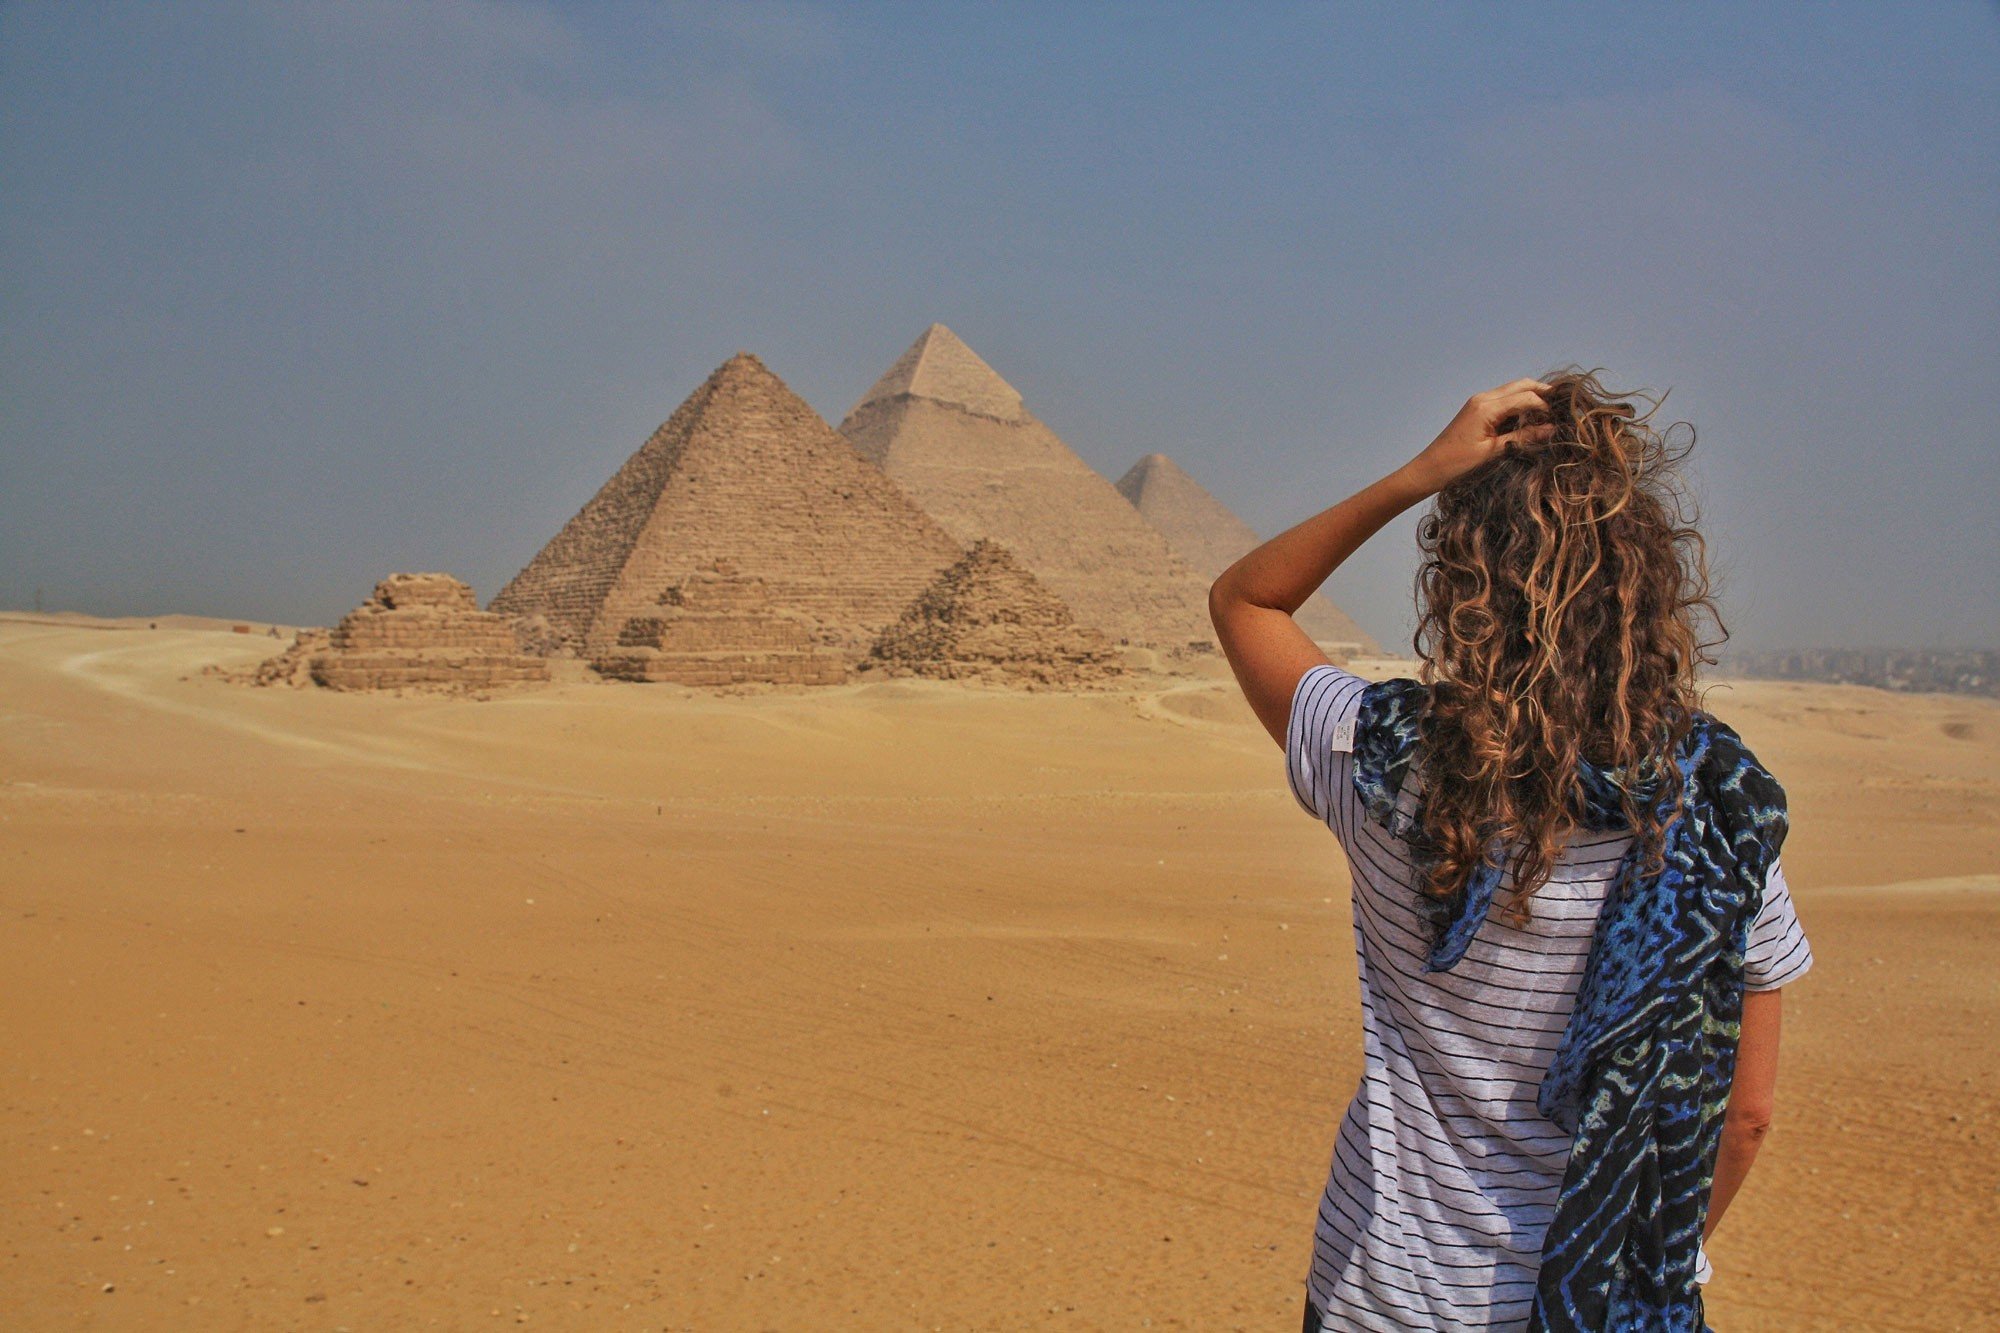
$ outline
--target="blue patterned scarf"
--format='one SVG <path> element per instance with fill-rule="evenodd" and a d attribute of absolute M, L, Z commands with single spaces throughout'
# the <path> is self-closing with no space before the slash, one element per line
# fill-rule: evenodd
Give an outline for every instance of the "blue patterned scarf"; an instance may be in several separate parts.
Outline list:
<path fill-rule="evenodd" d="M 1544 1242 L 1530 1332 L 1702 1333 L 1708 1329 L 1694 1273 L 1740 1032 L 1744 955 L 1769 868 L 1789 829 L 1784 791 L 1726 724 L 1699 710 L 1675 758 L 1685 808 L 1665 829 L 1662 871 L 1642 877 L 1637 839 L 1617 871 L 1598 919 L 1574 1010 L 1537 1096 L 1541 1113 L 1573 1136 L 1565 1176 Z M 1408 839 L 1417 819 L 1396 807 L 1396 797 L 1415 757 L 1429 686 L 1400 678 L 1372 683 L 1363 693 L 1355 731 L 1352 778 L 1371 819 Z M 1460 895 L 1444 903 L 1419 895 L 1436 933 L 1425 971 L 1449 970 L 1460 960 L 1483 921 L 1501 877 L 1503 856 L 1496 845 Z M 1585 761 L 1578 776 L 1582 824 L 1595 831 L 1625 827 L 1620 784 L 1664 816 L 1674 800 L 1663 763 L 1644 774 L 1604 770 Z"/>

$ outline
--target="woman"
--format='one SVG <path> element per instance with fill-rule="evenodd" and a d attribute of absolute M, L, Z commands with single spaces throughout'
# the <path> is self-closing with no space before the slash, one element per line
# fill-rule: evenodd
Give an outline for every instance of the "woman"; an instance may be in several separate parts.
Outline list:
<path fill-rule="evenodd" d="M 1782 988 L 1813 962 L 1777 858 L 1786 828 L 1783 791 L 1730 729 L 1699 708 L 1693 678 L 1706 653 L 1695 617 L 1714 614 L 1700 536 L 1685 520 L 1670 437 L 1587 373 L 1564 372 L 1475 395 L 1428 448 L 1389 476 L 1255 548 L 1213 582 L 1211 615 L 1240 687 L 1285 756 L 1294 797 L 1339 838 L 1350 865 L 1364 1032 L 1364 1075 L 1339 1127 L 1308 1276 L 1305 1329 L 1701 1329 L 1706 1239 L 1735 1196 L 1771 1123 Z M 1370 683 L 1330 663 L 1291 614 L 1389 518 L 1435 495 L 1420 529 L 1418 652 L 1422 678 Z"/>

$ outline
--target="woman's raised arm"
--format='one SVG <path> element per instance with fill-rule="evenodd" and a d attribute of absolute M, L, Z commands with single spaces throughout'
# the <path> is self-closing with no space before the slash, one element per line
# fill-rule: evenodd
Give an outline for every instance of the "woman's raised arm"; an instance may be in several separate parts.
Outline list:
<path fill-rule="evenodd" d="M 1531 425 L 1509 433 L 1501 428 L 1545 405 L 1542 381 L 1518 380 L 1471 398 L 1445 430 L 1413 460 L 1352 496 L 1260 544 L 1231 565 L 1212 583 L 1207 601 L 1218 639 L 1249 704 L 1280 747 L 1284 746 L 1291 699 L 1301 675 L 1329 659 L 1291 617 L 1333 571 L 1392 518 L 1501 452 L 1510 440 L 1546 438 L 1554 427 Z"/>

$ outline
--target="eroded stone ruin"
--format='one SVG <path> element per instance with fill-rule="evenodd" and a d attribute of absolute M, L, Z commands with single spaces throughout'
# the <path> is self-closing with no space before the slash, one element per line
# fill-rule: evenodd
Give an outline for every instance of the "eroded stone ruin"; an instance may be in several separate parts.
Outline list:
<path fill-rule="evenodd" d="M 635 681 L 667 681 L 693 685 L 718 685 L 748 682 L 809 685 L 841 683 L 848 675 L 841 654 L 813 646 L 811 620 L 799 612 L 773 607 L 764 579 L 738 573 L 733 561 L 719 558 L 663 591 L 649 614 L 629 618 L 620 629 L 615 645 L 594 657 L 592 666 L 604 676 Z"/>
<path fill-rule="evenodd" d="M 378 582 L 371 596 L 330 631 L 303 631 L 288 650 L 264 663 L 254 677 L 261 684 L 313 684 L 345 690 L 424 689 L 475 689 L 548 681 L 550 674 L 548 661 L 519 652 L 511 618 L 480 610 L 470 586 L 446 573 L 398 573 Z"/>
<path fill-rule="evenodd" d="M 995 542 L 982 539 L 934 581 L 878 639 L 861 668 L 891 676 L 908 675 L 1070 688 L 1123 674 L 1116 649 L 1101 632 L 1078 624 L 1069 607 Z"/>

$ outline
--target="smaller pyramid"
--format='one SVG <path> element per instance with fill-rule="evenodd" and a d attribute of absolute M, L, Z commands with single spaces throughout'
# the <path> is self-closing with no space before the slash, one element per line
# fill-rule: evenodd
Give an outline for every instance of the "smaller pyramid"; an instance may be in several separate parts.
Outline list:
<path fill-rule="evenodd" d="M 1170 546 L 1206 579 L 1212 580 L 1262 541 L 1258 533 L 1165 454 L 1152 452 L 1141 459 L 1115 484 L 1117 489 L 1166 539 Z M 1317 591 L 1299 609 L 1295 618 L 1300 627 L 1330 651 L 1348 656 L 1380 653 L 1379 644 L 1335 603 Z"/>
<path fill-rule="evenodd" d="M 933 323 L 862 397 L 853 410 L 902 397 L 924 398 L 998 420 L 1017 421 L 1026 416 L 1022 396 L 954 333 L 941 323 Z"/>
<path fill-rule="evenodd" d="M 422 689 L 466 690 L 549 680 L 549 662 L 520 652 L 512 617 L 479 610 L 472 588 L 447 573 L 398 573 L 379 581 L 370 597 L 329 632 L 302 631 L 292 648 L 260 669 L 258 684 L 304 684 L 306 679 L 324 687 L 347 690 Z"/>
<path fill-rule="evenodd" d="M 1115 483 L 1118 490 L 1144 517 L 1162 532 L 1177 552 L 1207 578 L 1212 580 L 1233 562 L 1261 542 L 1259 534 L 1165 454 L 1156 452 L 1144 456 Z"/>
<path fill-rule="evenodd" d="M 782 684 L 833 684 L 846 680 L 846 668 L 837 654 L 814 647 L 812 621 L 802 614 L 773 608 L 764 580 L 740 574 L 732 561 L 719 557 L 660 593 L 657 613 L 627 618 L 619 632 L 616 646 L 596 656 L 592 666 L 603 676 L 636 681 L 667 681 L 692 685 L 718 685 L 751 682 Z"/>
<path fill-rule="evenodd" d="M 932 583 L 878 639 L 861 668 L 881 670 L 890 675 L 914 675 L 950 679 L 979 679 L 1031 687 L 1074 688 L 1121 675 L 1124 669 L 1107 637 L 1076 622 L 1068 607 L 997 543 L 982 539 Z"/>

